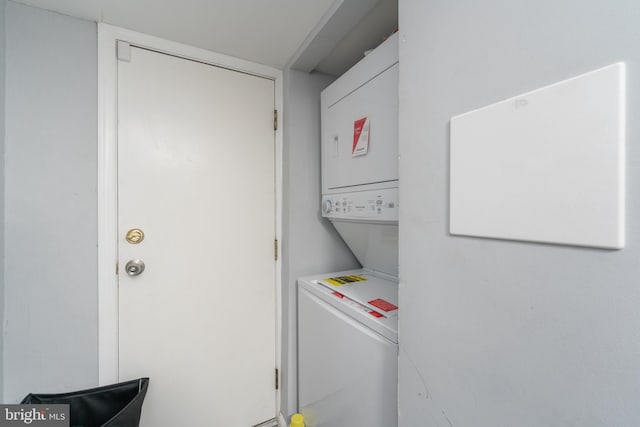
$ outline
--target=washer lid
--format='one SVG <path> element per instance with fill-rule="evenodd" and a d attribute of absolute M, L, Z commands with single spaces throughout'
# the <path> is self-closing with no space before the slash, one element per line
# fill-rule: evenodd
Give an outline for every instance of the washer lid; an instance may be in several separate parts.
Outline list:
<path fill-rule="evenodd" d="M 398 343 L 398 320 L 397 295 L 398 283 L 392 279 L 387 279 L 369 271 L 361 269 L 299 278 L 297 282 L 300 291 L 299 296 L 309 293 L 341 311 L 394 343 Z"/>
<path fill-rule="evenodd" d="M 360 304 L 385 317 L 397 317 L 398 313 L 398 284 L 367 272 L 358 271 L 352 274 L 339 274 L 329 275 L 320 279 L 316 279 L 316 283 L 325 287 L 332 291 Z"/>

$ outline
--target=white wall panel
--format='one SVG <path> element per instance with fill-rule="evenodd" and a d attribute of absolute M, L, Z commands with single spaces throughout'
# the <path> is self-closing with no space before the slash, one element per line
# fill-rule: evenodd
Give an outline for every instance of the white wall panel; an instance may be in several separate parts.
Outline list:
<path fill-rule="evenodd" d="M 625 64 L 614 64 L 603 68 L 451 118 L 450 170 L 451 182 L 450 213 L 450 229 L 453 234 L 611 248 L 624 247 L 625 184 Z"/>

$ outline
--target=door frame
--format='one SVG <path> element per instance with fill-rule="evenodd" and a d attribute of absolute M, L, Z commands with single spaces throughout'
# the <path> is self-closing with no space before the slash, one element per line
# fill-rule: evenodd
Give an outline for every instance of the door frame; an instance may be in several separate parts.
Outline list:
<path fill-rule="evenodd" d="M 275 91 L 275 108 L 278 112 L 278 125 L 275 134 L 275 238 L 282 243 L 282 178 L 283 128 L 282 124 L 283 110 L 283 71 L 271 67 L 217 53 L 102 23 L 98 23 L 98 219 L 98 378 L 100 386 L 118 382 L 118 278 L 116 268 L 118 260 L 117 245 L 117 70 L 116 45 L 118 40 L 137 46 L 160 52 L 273 80 Z M 276 320 L 275 342 L 276 346 L 276 368 L 281 371 L 281 312 L 281 246 L 279 244 L 274 279 L 276 302 L 275 312 Z M 276 391 L 276 410 L 280 410 L 280 386 Z"/>

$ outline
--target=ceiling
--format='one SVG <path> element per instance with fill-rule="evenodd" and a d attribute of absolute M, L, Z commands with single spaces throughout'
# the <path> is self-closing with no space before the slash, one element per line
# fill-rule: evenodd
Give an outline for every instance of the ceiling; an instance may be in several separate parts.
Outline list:
<path fill-rule="evenodd" d="M 332 13 L 326 15 L 303 45 L 290 64 L 291 68 L 309 72 L 314 71 L 338 77 L 363 58 L 365 52 L 375 48 L 398 28 L 398 0 L 346 0 L 332 8 Z"/>
<path fill-rule="evenodd" d="M 92 21 L 102 22 L 240 58 L 282 69 L 297 51 L 334 3 L 341 4 L 343 0 L 166 0 L 13 0 L 21 3 Z"/>

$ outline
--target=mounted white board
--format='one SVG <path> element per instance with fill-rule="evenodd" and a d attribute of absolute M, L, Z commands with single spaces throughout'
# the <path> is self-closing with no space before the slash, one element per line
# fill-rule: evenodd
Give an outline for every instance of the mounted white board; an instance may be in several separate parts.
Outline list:
<path fill-rule="evenodd" d="M 618 63 L 452 118 L 450 126 L 450 234 L 619 249 L 625 245 L 625 64 Z"/>

